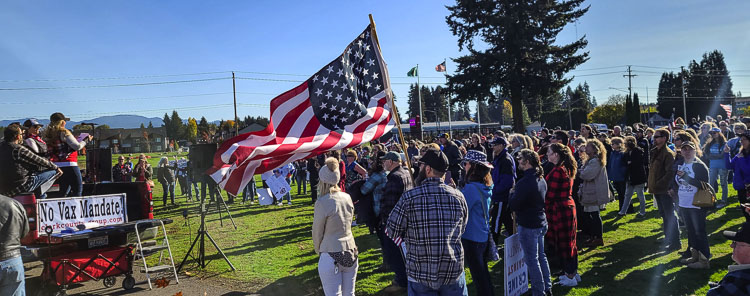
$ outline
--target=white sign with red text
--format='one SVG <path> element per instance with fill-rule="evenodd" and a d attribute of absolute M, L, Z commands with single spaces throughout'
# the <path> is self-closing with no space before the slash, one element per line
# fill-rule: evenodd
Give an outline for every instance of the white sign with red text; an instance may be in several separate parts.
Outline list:
<path fill-rule="evenodd" d="M 523 250 L 520 241 L 520 235 L 517 233 L 512 235 L 504 240 L 504 276 L 505 280 L 504 285 L 504 295 L 513 296 L 517 296 L 525 293 L 528 289 L 528 284 L 527 267 L 525 263 Z"/>
<path fill-rule="evenodd" d="M 121 224 L 127 222 L 126 193 L 68 198 L 50 199 L 38 199 L 37 202 L 37 229 L 40 235 L 45 234 L 45 230 L 47 226 L 51 226 L 54 233 L 59 233 L 64 230 L 69 228 L 76 229 L 76 225 L 87 223 L 96 223 L 101 226 Z"/>

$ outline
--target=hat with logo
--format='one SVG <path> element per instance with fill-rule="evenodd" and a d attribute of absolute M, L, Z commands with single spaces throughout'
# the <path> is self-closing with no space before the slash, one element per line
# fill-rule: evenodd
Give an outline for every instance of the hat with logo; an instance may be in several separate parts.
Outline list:
<path fill-rule="evenodd" d="M 495 137 L 490 144 L 492 145 L 496 145 L 500 144 L 508 146 L 507 145 L 509 144 L 508 140 L 504 137 Z"/>
<path fill-rule="evenodd" d="M 37 119 L 33 118 L 29 118 L 31 119 L 27 119 L 23 124 L 24 127 L 29 128 L 33 126 L 43 126 L 43 124 L 39 123 Z"/>

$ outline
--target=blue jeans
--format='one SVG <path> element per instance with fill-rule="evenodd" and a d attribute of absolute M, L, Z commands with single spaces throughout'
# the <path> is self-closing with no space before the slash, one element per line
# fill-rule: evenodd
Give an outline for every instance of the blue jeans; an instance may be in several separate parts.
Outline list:
<path fill-rule="evenodd" d="M 14 258 L 8 259 L 0 262 L 0 295 L 17 296 L 22 296 L 26 295 L 25 290 L 25 278 L 23 262 L 20 256 Z"/>
<path fill-rule="evenodd" d="M 632 197 L 633 193 L 636 193 L 640 203 L 639 208 L 639 213 L 643 216 L 645 213 L 645 194 L 644 196 L 645 183 L 636 185 L 631 185 L 629 182 L 626 186 L 623 202 L 623 206 L 619 212 L 620 216 L 626 214 L 627 209 L 630 205 L 632 201 Z"/>
<path fill-rule="evenodd" d="M 487 264 L 484 258 L 485 251 L 489 246 L 489 242 L 477 242 L 465 239 L 461 239 L 465 254 L 465 264 L 469 267 L 473 282 L 477 292 L 477 295 L 483 295 L 492 296 L 495 294 Z"/>
<path fill-rule="evenodd" d="M 520 243 L 524 253 L 524 260 L 527 266 L 528 277 L 531 284 L 532 295 L 545 295 L 545 291 L 551 289 L 552 286 L 549 266 L 544 249 L 544 237 L 549 227 L 545 226 L 538 228 L 528 228 L 518 225 L 517 229 L 520 236 Z"/>
<path fill-rule="evenodd" d="M 465 275 L 462 271 L 458 279 L 455 283 L 441 286 L 436 289 L 431 288 L 426 285 L 411 281 L 408 282 L 408 296 L 446 296 L 459 295 L 468 296 L 468 292 L 465 279 Z"/>
<path fill-rule="evenodd" d="M 727 198 L 728 192 L 728 181 L 727 183 L 728 176 L 728 170 L 721 168 L 711 168 L 709 171 L 709 180 L 711 185 L 715 192 L 718 192 L 717 181 L 717 177 L 721 184 L 722 196 L 721 200 L 725 203 Z"/>
<path fill-rule="evenodd" d="M 287 192 L 287 194 L 285 196 L 290 204 L 291 202 L 291 192 Z M 285 178 L 285 179 L 288 184 L 291 184 L 291 179 L 288 177 Z M 283 201 L 283 198 L 282 199 Z"/>
<path fill-rule="evenodd" d="M 699 208 L 684 208 L 680 207 L 684 220 L 688 237 L 688 245 L 693 248 L 699 251 L 707 258 L 711 258 L 709 244 L 706 229 L 706 210 Z"/>
<path fill-rule="evenodd" d="M 166 205 L 168 196 L 169 194 L 171 197 L 171 203 L 174 204 L 175 202 L 174 198 L 175 198 L 174 192 L 175 190 L 175 184 L 173 183 L 167 182 L 163 182 L 162 184 L 164 196 L 163 194 L 163 204 Z"/>
<path fill-rule="evenodd" d="M 654 198 L 658 204 L 658 209 L 659 213 L 663 220 L 663 229 L 665 236 L 664 244 L 670 245 L 681 246 L 679 235 L 679 230 L 677 220 L 675 213 L 675 207 L 672 198 L 666 194 L 654 194 Z"/>
<path fill-rule="evenodd" d="M 60 192 L 62 192 L 65 197 L 77 197 L 82 196 L 82 178 L 80 170 L 78 166 L 69 166 L 67 167 L 60 167 L 63 173 L 63 175 L 58 179 L 60 180 L 59 184 Z"/>
<path fill-rule="evenodd" d="M 38 200 L 39 199 L 46 199 L 46 192 L 41 192 L 40 187 L 44 184 L 52 179 L 56 175 L 56 170 L 48 170 L 39 173 L 35 173 L 31 175 L 31 185 L 29 191 L 34 192 Z"/>

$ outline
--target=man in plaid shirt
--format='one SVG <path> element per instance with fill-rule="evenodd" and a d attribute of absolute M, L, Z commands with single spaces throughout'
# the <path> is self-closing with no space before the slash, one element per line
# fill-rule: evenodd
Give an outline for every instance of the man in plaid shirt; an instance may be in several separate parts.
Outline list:
<path fill-rule="evenodd" d="M 706 294 L 710 296 L 723 295 L 750 295 L 750 223 L 745 222 L 737 232 L 729 231 L 724 231 L 723 234 L 726 238 L 732 241 L 731 246 L 733 250 L 732 254 L 732 258 L 737 264 L 728 266 L 729 271 L 719 283 L 709 282 L 710 289 Z M 744 208 L 746 212 L 750 211 L 748 208 Z"/>
<path fill-rule="evenodd" d="M 443 295 L 468 295 L 464 272 L 464 254 L 461 242 L 461 237 L 465 230 L 468 219 L 468 207 L 461 192 L 444 184 L 443 179 L 448 166 L 448 159 L 440 150 L 430 149 L 419 159 L 420 170 L 424 170 L 427 177 L 421 185 L 404 193 L 390 214 L 386 227 L 386 234 L 398 245 L 404 244 L 409 295 L 432 295 L 436 293 Z"/>
<path fill-rule="evenodd" d="M 0 194 L 12 197 L 23 192 L 35 192 L 37 198 L 46 198 L 45 193 L 55 178 L 62 174 L 61 170 L 54 164 L 48 160 L 39 156 L 27 148 L 22 145 L 23 141 L 23 137 L 20 126 L 16 124 L 12 124 L 4 130 L 4 140 L 0 145 Z"/>

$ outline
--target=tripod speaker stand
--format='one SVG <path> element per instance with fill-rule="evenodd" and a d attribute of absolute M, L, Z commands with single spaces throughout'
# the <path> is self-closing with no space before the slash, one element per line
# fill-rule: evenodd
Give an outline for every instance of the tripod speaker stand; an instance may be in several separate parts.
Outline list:
<path fill-rule="evenodd" d="M 205 201 L 205 191 L 201 193 L 200 207 L 201 220 L 197 235 L 177 270 L 179 272 L 182 268 L 189 257 L 195 259 L 201 268 L 205 268 L 207 266 L 205 252 L 205 238 L 207 237 L 219 253 L 228 264 L 233 271 L 237 270 L 208 232 L 206 228 L 205 220 L 207 211 Z M 196 176 L 201 176 L 208 177 L 203 174 L 211 165 L 213 156 L 217 148 L 215 144 L 194 144 L 190 150 L 189 157 Z M 191 253 L 197 242 L 199 243 L 198 252 L 198 256 L 194 257 Z M 216 190 L 211 186 L 207 186 L 209 190 Z M 219 194 L 218 198 L 223 202 L 223 198 Z"/>

